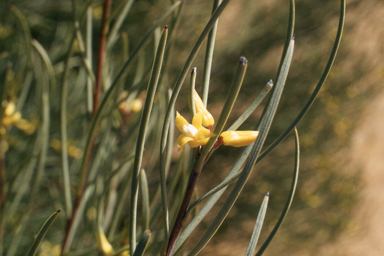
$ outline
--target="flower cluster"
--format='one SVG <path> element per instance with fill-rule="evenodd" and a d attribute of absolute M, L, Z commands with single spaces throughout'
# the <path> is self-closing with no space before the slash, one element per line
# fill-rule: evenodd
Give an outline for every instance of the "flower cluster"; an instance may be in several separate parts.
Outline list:
<path fill-rule="evenodd" d="M 217 135 L 211 132 L 214 122 L 214 118 L 209 112 L 204 105 L 201 99 L 196 91 L 194 91 L 194 100 L 196 112 L 192 120 L 192 124 L 189 124 L 186 119 L 176 112 L 176 117 L 175 122 L 178 129 L 182 134 L 178 137 L 177 141 L 178 149 L 181 150 L 187 142 L 192 148 L 206 145 L 210 137 L 214 137 Z M 221 133 L 218 139 L 218 146 L 222 144 L 229 146 L 238 147 L 249 145 L 255 141 L 259 133 L 258 131 L 227 131 L 222 133 Z"/>

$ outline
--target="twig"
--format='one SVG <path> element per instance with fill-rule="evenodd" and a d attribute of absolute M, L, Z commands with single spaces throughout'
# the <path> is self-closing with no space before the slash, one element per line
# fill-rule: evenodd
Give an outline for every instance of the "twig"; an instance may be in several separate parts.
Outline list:
<path fill-rule="evenodd" d="M 98 55 L 97 71 L 96 78 L 96 84 L 94 94 L 93 109 L 92 116 L 93 118 L 99 106 L 101 89 L 102 79 L 102 72 L 104 64 L 105 57 L 106 43 L 107 36 L 109 28 L 109 22 L 107 22 L 110 13 L 111 5 L 112 0 L 103 0 L 103 13 L 101 27 L 99 44 Z"/>

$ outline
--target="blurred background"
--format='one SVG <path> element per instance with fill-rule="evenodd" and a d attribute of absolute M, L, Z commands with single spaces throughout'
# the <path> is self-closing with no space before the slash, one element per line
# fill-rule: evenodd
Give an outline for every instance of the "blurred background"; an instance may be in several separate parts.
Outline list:
<path fill-rule="evenodd" d="M 347 5 L 347 15 L 341 47 L 331 72 L 317 100 L 298 126 L 301 145 L 301 158 L 298 188 L 290 212 L 265 255 L 384 255 L 384 200 L 382 196 L 384 192 L 384 133 L 384 89 L 384 28 L 383 24 L 384 4 L 383 0 L 348 0 Z M 229 121 L 233 122 L 246 108 L 269 79 L 275 79 L 285 38 L 289 9 L 289 1 L 266 0 L 252 1 L 241 0 L 231 2 L 219 20 L 211 78 L 208 108 L 217 119 L 234 74 L 239 56 L 245 56 L 248 60 L 248 69 L 241 92 Z M 332 49 L 337 29 L 340 3 L 334 0 L 313 1 L 309 0 L 297 0 L 296 4 L 295 51 L 283 97 L 266 144 L 270 143 L 284 130 L 300 111 L 319 80 Z M 218 233 L 200 255 L 244 255 L 261 202 L 266 192 L 270 191 L 270 202 L 261 238 L 262 242 L 272 229 L 282 210 L 288 195 L 294 166 L 294 136 L 290 136 L 256 166 L 243 192 Z M 0 4 L 0 81 L 4 81 L 6 65 L 11 60 L 16 73 L 24 65 L 18 55 L 25 54 L 25 40 L 22 26 L 8 7 L 13 4 L 25 15 L 33 38 L 40 42 L 50 55 L 54 66 L 58 69 L 68 45 L 73 19 L 70 1 L 22 0 L 2 0 Z M 190 51 L 209 18 L 212 7 L 212 1 L 186 0 L 179 25 L 177 29 L 167 79 L 173 85 Z M 146 0 L 135 2 L 122 28 L 129 38 L 129 48 L 133 49 L 155 20 L 160 17 L 170 5 L 167 1 Z M 203 194 L 222 180 L 241 150 L 222 147 L 208 163 L 198 185 L 199 193 Z M 32 147 L 29 136 L 14 132 L 10 139 L 10 152 Z M 59 104 L 53 104 L 51 138 L 59 138 Z M 204 46 L 192 65 L 197 67 L 197 91 L 201 83 L 204 59 Z M 60 156 L 51 145 L 48 160 L 49 169 L 60 169 Z M 261 115 L 260 107 L 240 129 L 252 129 Z M 95 21 L 95 38 L 100 25 L 101 7 L 96 0 L 93 14 Z M 81 122 L 81 117 L 76 117 L 73 130 L 69 130 L 74 144 L 81 148 L 80 135 L 76 135 L 76 121 Z M 46 207 L 59 191 L 47 188 L 51 191 L 40 207 Z M 46 177 L 52 186 L 56 186 L 58 172 L 51 172 Z M 209 226 L 215 215 L 205 218 L 199 228 L 202 231 Z M 176 106 L 177 110 L 187 113 L 185 101 L 179 100 Z M 199 239 L 199 232 L 195 232 L 186 248 Z M 24 113 L 33 123 L 34 108 Z M 7 159 L 7 165 L 16 166 L 20 159 Z M 185 86 L 180 95 L 180 99 L 187 97 L 188 90 Z M 121 50 L 115 47 L 112 54 L 121 55 Z M 146 64 L 150 64 L 152 57 L 148 55 Z M 117 6 L 118 1 L 113 1 L 112 9 Z M 78 1 L 79 8 L 86 2 Z M 55 206 L 63 202 L 55 201 Z M 219 207 L 212 212 L 218 212 Z"/>

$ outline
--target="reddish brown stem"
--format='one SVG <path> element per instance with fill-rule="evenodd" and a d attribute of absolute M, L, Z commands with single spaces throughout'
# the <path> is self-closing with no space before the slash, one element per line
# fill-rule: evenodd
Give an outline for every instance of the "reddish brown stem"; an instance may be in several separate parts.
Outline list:
<path fill-rule="evenodd" d="M 176 220 L 169 238 L 167 247 L 165 255 L 170 256 L 172 253 L 176 244 L 177 239 L 179 236 L 183 227 L 183 221 L 186 216 L 187 210 L 197 182 L 201 172 L 196 172 L 195 167 L 197 162 L 196 160 L 192 171 L 190 175 L 185 195 L 178 213 Z"/>
<path fill-rule="evenodd" d="M 93 108 L 92 115 L 93 119 L 99 107 L 102 79 L 102 72 L 104 64 L 105 58 L 105 51 L 106 39 L 109 29 L 109 25 L 107 21 L 109 17 L 111 6 L 112 0 L 103 0 L 103 14 L 102 18 L 100 35 L 99 39 L 98 60 L 97 65 L 96 84 L 94 90 Z M 83 198 L 90 163 L 93 150 L 94 142 L 94 137 L 91 141 L 90 149 L 88 154 L 85 158 L 86 163 L 85 164 L 84 172 L 83 172 L 76 197 L 74 206 L 71 218 L 67 221 L 67 227 L 62 247 L 62 254 L 68 250 L 69 244 L 69 236 L 75 222 L 75 220 L 78 214 L 79 207 Z"/>
<path fill-rule="evenodd" d="M 105 52 L 106 40 L 109 28 L 109 24 L 107 22 L 110 13 L 111 5 L 112 0 L 103 0 L 103 14 L 102 18 L 100 35 L 99 39 L 98 60 L 97 66 L 96 83 L 94 94 L 93 104 L 93 108 L 92 117 L 94 116 L 99 106 L 101 90 L 102 80 L 102 72 L 104 64 L 105 56 Z"/>

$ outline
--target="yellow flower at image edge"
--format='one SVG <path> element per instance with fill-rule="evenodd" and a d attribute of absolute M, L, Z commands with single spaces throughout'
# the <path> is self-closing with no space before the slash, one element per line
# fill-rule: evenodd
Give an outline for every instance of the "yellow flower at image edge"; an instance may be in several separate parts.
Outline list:
<path fill-rule="evenodd" d="M 202 127 L 203 119 L 203 113 L 201 112 L 198 113 L 193 117 L 192 124 L 189 124 L 184 117 L 182 117 L 177 111 L 176 116 L 175 122 L 178 129 L 182 134 L 178 137 L 177 142 L 178 147 L 179 151 L 187 142 L 193 149 L 199 146 L 204 145 L 208 142 L 209 138 L 216 136 L 216 135 L 206 128 Z"/>
<path fill-rule="evenodd" d="M 227 132 L 223 132 L 220 136 L 220 139 L 224 145 L 228 146 L 239 147 L 247 146 L 255 141 L 259 133 L 258 131 L 225 131 Z"/>

